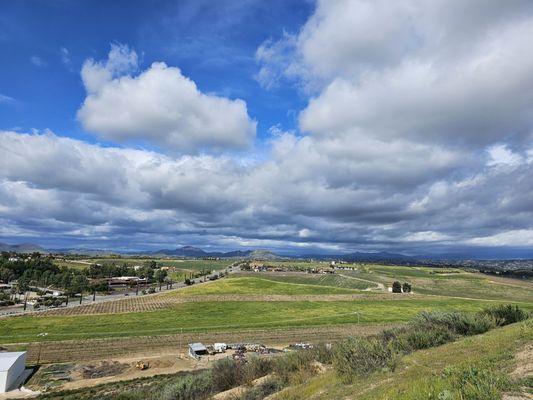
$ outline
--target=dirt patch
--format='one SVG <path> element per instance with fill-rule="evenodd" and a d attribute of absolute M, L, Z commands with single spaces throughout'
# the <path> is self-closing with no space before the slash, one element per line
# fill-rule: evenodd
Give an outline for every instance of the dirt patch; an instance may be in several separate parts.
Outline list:
<path fill-rule="evenodd" d="M 82 366 L 80 367 L 79 372 L 83 379 L 93 379 L 105 377 L 118 375 L 124 372 L 131 366 L 117 361 L 110 362 L 106 361 L 99 362 L 101 363 Z"/>
<path fill-rule="evenodd" d="M 516 362 L 516 366 L 515 370 L 510 375 L 517 378 L 525 378 L 533 375 L 533 344 L 529 344 L 515 355 Z"/>
<path fill-rule="evenodd" d="M 529 343 L 523 349 L 516 353 L 515 358 L 516 362 L 516 366 L 514 370 L 511 374 L 511 377 L 518 380 L 524 379 L 533 376 L 533 344 Z M 527 393 L 528 389 L 526 388 L 521 388 L 521 393 L 508 393 L 503 395 L 502 400 L 533 400 L 533 394 Z"/>

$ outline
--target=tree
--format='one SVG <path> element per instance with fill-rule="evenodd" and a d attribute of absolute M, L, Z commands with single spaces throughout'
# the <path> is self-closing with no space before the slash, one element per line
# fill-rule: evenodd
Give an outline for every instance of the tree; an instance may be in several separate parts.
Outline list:
<path fill-rule="evenodd" d="M 141 278 L 145 278 L 150 281 L 153 279 L 154 275 L 154 271 L 152 268 L 144 266 L 143 268 L 139 270 L 140 276 Z"/>
<path fill-rule="evenodd" d="M 392 285 L 392 292 L 395 293 L 401 293 L 402 291 L 402 286 L 400 282 L 398 281 L 394 281 Z"/>
<path fill-rule="evenodd" d="M 405 282 L 402 287 L 403 292 L 406 293 L 410 293 L 412 288 L 411 284 L 410 284 L 406 282 Z"/>
<path fill-rule="evenodd" d="M 166 270 L 164 270 L 158 269 L 160 270 L 156 270 L 154 274 L 154 279 L 159 283 L 160 283 L 164 282 L 167 276 L 168 275 Z"/>

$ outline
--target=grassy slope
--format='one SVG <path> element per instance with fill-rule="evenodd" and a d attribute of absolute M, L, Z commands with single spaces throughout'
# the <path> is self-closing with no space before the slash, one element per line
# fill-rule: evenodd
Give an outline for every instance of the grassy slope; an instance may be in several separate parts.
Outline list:
<path fill-rule="evenodd" d="M 395 279 L 401 282 L 411 282 L 415 293 L 439 295 L 522 302 L 533 303 L 533 283 L 529 281 L 524 281 L 513 279 L 497 278 L 477 273 L 471 273 L 455 269 L 449 269 L 457 273 L 439 274 L 440 270 L 434 268 L 368 265 L 355 272 L 342 271 L 343 274 L 379 282 L 390 286 Z"/>
<path fill-rule="evenodd" d="M 363 290 L 369 288 L 375 288 L 378 286 L 372 283 L 350 278 L 337 274 L 299 274 L 271 273 L 266 274 L 264 273 L 256 274 L 258 273 L 240 274 L 243 276 L 251 276 L 260 277 L 261 279 L 279 282 L 300 284 L 320 286 Z"/>
<path fill-rule="evenodd" d="M 361 312 L 361 323 L 366 324 L 394 323 L 406 321 L 416 314 L 424 310 L 447 310 L 470 311 L 478 310 L 486 306 L 486 302 L 433 297 L 426 299 L 416 299 L 403 301 L 385 300 L 370 300 L 319 302 L 304 301 L 286 302 L 239 302 L 235 301 L 219 302 L 197 302 L 178 304 L 170 310 L 91 316 L 49 316 L 45 317 L 25 316 L 0 320 L 0 343 L 10 343 L 30 341 L 74 339 L 97 337 L 130 336 L 176 333 L 180 331 L 203 331 L 281 327 L 294 327 L 352 323 L 357 321 L 354 311 Z M 42 337 L 36 336 L 42 332 L 47 332 L 48 336 Z"/>
<path fill-rule="evenodd" d="M 339 294 L 355 294 L 359 291 L 348 288 L 339 288 L 327 285 L 325 286 L 288 281 L 277 281 L 255 275 L 257 276 L 251 276 L 231 277 L 203 286 L 193 286 L 179 292 L 179 294 L 186 295 L 226 294 L 268 295 L 276 294 L 285 295 L 316 295 Z"/>
<path fill-rule="evenodd" d="M 338 399 L 345 398 L 365 400 L 378 400 L 395 399 L 402 400 L 439 399 L 440 394 L 447 391 L 452 397 L 440 397 L 451 400 L 461 399 L 448 374 L 443 374 L 452 367 L 458 369 L 473 367 L 478 371 L 491 371 L 495 375 L 511 372 L 514 367 L 513 355 L 525 345 L 533 341 L 533 320 L 528 321 L 493 330 L 485 334 L 467 338 L 432 349 L 418 351 L 401 359 L 396 372 L 381 372 L 359 380 L 350 385 L 343 385 L 331 371 L 312 379 L 301 385 L 292 387 L 274 398 L 278 400 L 315 399 Z"/>

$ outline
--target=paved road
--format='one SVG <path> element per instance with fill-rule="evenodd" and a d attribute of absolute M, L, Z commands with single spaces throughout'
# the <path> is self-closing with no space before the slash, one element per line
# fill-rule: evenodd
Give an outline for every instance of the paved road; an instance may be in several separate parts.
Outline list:
<path fill-rule="evenodd" d="M 107 295 L 96 294 L 93 302 L 93 294 L 84 295 L 82 299 L 82 303 L 79 302 L 79 298 L 69 298 L 69 305 L 63 305 L 62 308 L 69 308 L 92 303 L 98 303 L 114 301 L 130 296 L 136 296 L 136 289 L 118 292 Z M 25 312 L 22 305 L 18 305 L 16 306 L 8 307 L 0 309 L 0 318 L 9 316 L 26 314 L 30 314 L 42 312 L 49 310 L 48 307 L 40 310 L 33 310 L 33 306 L 28 306 Z M 165 292 L 163 291 L 182 289 L 188 286 L 183 282 L 176 282 L 173 284 L 172 289 L 167 289 L 166 284 L 162 284 L 160 292 L 158 285 L 156 285 L 156 293 Z M 201 277 L 191 280 L 196 284 L 209 280 L 207 277 Z M 239 267 L 234 267 L 231 269 L 224 270 L 225 273 L 234 273 L 240 271 Z M 139 296 L 142 296 L 143 285 L 139 285 Z M 147 290 L 150 286 L 149 284 L 146 288 Z"/>

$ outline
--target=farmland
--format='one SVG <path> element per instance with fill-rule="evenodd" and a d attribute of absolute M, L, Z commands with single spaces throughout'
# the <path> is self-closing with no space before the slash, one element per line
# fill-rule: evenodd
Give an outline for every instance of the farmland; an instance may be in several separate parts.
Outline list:
<path fill-rule="evenodd" d="M 353 323 L 357 321 L 356 311 L 361 313 L 361 324 L 376 324 L 402 322 L 424 310 L 451 310 L 472 311 L 481 309 L 487 304 L 482 301 L 467 301 L 459 299 L 440 299 L 436 298 L 394 302 L 389 300 L 370 300 L 326 302 L 314 301 L 273 302 L 245 301 L 211 301 L 176 304 L 172 308 L 148 312 L 114 314 L 69 316 L 52 316 L 42 317 L 24 316 L 0 321 L 0 342 L 7 343 L 46 340 L 83 339 L 96 337 L 136 336 L 175 333 L 181 330 L 185 332 L 194 332 L 226 330 L 281 328 L 329 325 Z M 38 333 L 47 332 L 47 336 L 39 337 Z"/>
<path fill-rule="evenodd" d="M 255 329 L 334 325 L 354 323 L 356 319 L 355 312 L 359 312 L 361 324 L 401 323 L 422 310 L 452 310 L 473 311 L 497 302 L 520 301 L 527 309 L 533 306 L 531 282 L 505 279 L 502 284 L 480 275 L 457 270 L 446 274 L 435 273 L 433 269 L 379 266 L 365 266 L 355 271 L 340 271 L 336 274 L 274 273 L 239 273 L 217 281 L 155 295 L 132 297 L 110 302 L 84 305 L 75 308 L 55 310 L 43 315 L 30 315 L 0 320 L 0 343 L 9 343 L 31 341 L 133 336 L 224 330 Z M 394 295 L 378 288 L 371 282 L 389 284 L 396 279 L 413 282 L 414 294 Z M 198 261 L 188 261 L 184 265 L 190 265 Z M 48 336 L 37 337 L 44 331 Z"/>
<path fill-rule="evenodd" d="M 177 354 L 186 350 L 186 343 L 197 341 L 211 342 L 220 341 L 257 341 L 273 345 L 316 340 L 338 341 L 349 335 L 375 333 L 386 327 L 403 324 L 422 311 L 454 311 L 475 312 L 496 304 L 513 302 L 528 310 L 533 310 L 533 292 L 531 282 L 491 277 L 459 270 L 439 270 L 431 268 L 372 265 L 357 265 L 330 273 L 309 273 L 312 269 L 330 267 L 323 263 L 298 263 L 278 262 L 275 271 L 244 271 L 238 268 L 224 278 L 148 295 L 133 295 L 106 302 L 86 302 L 78 307 L 53 309 L 38 313 L 0 319 L 0 344 L 9 349 L 28 349 L 30 361 L 36 363 L 78 362 L 92 360 L 114 360 L 133 354 L 148 355 Z M 195 260 L 165 260 L 190 271 L 206 268 L 213 261 Z M 413 284 L 413 293 L 391 293 L 386 289 L 396 280 Z M 232 264 L 224 261 L 209 269 L 224 269 Z M 140 262 L 133 258 L 125 262 Z"/>

